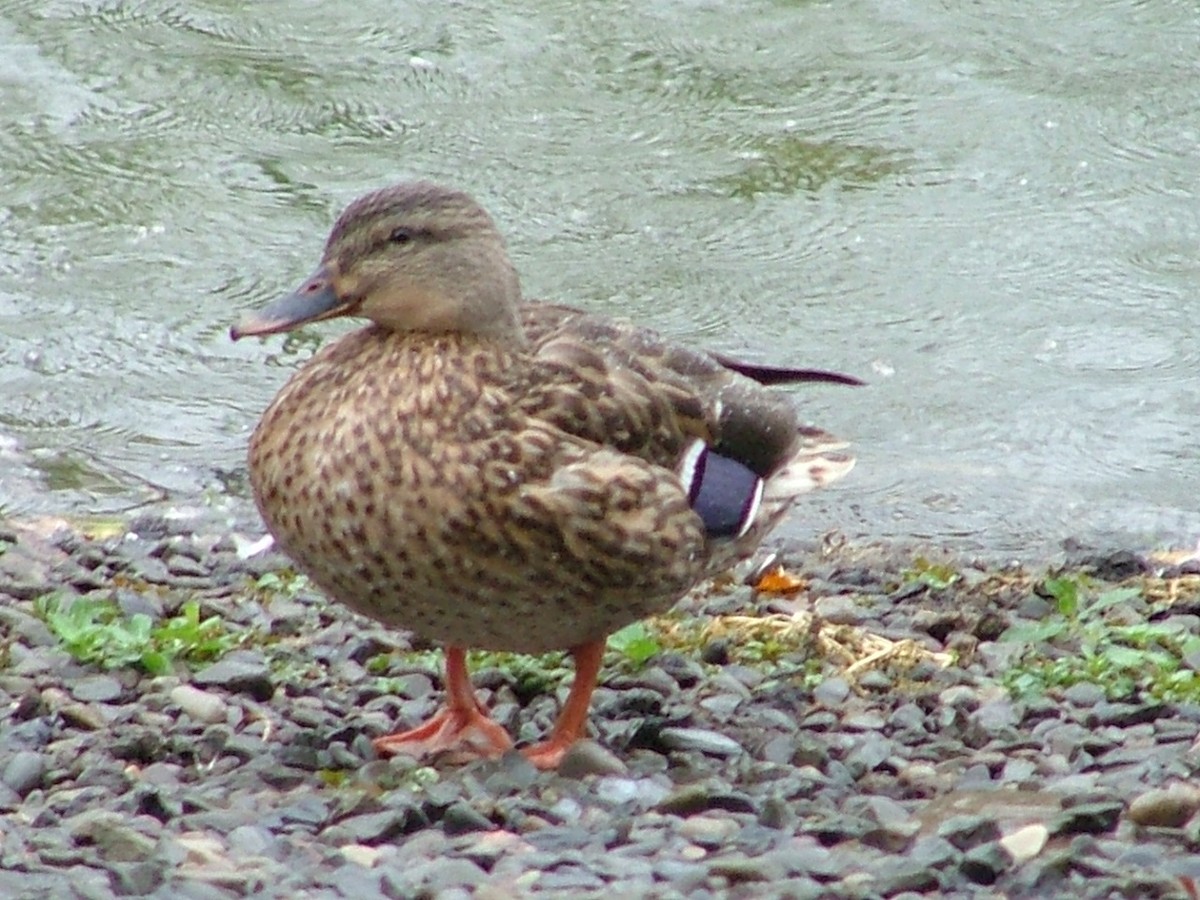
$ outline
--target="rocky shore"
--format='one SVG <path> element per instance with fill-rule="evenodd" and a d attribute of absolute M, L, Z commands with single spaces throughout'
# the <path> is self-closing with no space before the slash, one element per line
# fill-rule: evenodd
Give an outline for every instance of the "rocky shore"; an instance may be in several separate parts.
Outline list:
<path fill-rule="evenodd" d="M 593 707 L 594 740 L 578 745 L 558 774 L 537 773 L 519 756 L 460 765 L 375 760 L 368 738 L 418 722 L 439 702 L 438 654 L 323 600 L 274 552 L 246 556 L 256 524 L 152 513 L 108 525 L 0 521 L 0 894 L 12 898 L 183 897 L 655 897 L 1193 897 L 1200 872 L 1200 675 L 1200 655 L 1185 636 L 1200 634 L 1200 580 L 1189 563 L 1149 562 L 1129 553 L 1077 556 L 1065 571 L 978 563 L 911 548 L 823 544 L 782 548 L 783 575 L 757 592 L 735 580 L 706 589 L 611 652 Z M 513 734 L 528 741 L 547 731 L 565 687 L 558 662 L 492 654 L 474 664 L 479 695 Z"/>

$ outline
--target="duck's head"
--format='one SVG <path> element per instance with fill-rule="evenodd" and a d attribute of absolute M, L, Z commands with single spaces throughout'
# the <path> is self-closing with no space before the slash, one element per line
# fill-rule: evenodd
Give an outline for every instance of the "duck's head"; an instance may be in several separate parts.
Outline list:
<path fill-rule="evenodd" d="M 320 266 L 298 289 L 231 327 L 231 338 L 279 333 L 308 323 L 341 316 L 362 316 L 394 331 L 461 332 L 522 340 L 516 309 L 520 302 L 520 283 L 503 241 L 490 216 L 468 194 L 426 182 L 409 182 L 374 191 L 354 201 L 339 217 L 326 243 Z"/>

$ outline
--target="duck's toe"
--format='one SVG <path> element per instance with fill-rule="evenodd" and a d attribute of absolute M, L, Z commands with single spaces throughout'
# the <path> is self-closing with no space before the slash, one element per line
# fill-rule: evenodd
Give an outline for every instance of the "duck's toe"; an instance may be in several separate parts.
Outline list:
<path fill-rule="evenodd" d="M 401 754 L 420 758 L 436 754 L 450 755 L 456 761 L 498 757 L 512 748 L 513 742 L 508 733 L 490 717 L 471 689 L 466 661 L 466 650 L 461 647 L 448 647 L 446 653 L 446 677 L 447 701 L 443 709 L 426 722 L 412 729 L 378 738 L 373 741 L 374 750 L 383 758 Z"/>
<path fill-rule="evenodd" d="M 514 746 L 511 738 L 503 728 L 479 709 L 448 706 L 426 722 L 412 729 L 378 738 L 373 741 L 374 749 L 382 758 L 400 754 L 421 758 L 438 754 L 451 755 L 454 759 L 463 761 L 476 758 L 492 758 L 500 756 Z"/>

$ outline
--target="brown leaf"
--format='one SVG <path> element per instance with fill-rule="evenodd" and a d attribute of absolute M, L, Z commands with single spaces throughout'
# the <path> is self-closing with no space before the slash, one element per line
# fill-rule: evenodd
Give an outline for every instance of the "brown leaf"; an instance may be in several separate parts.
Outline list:
<path fill-rule="evenodd" d="M 765 572 L 754 586 L 755 590 L 759 592 L 785 595 L 795 593 L 807 586 L 807 582 L 789 573 L 780 565 Z"/>

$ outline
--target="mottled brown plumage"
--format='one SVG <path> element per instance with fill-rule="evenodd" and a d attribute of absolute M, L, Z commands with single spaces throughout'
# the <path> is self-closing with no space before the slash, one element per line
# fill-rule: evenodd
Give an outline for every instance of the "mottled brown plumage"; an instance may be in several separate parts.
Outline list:
<path fill-rule="evenodd" d="M 799 493 L 840 478 L 853 464 L 829 434 L 803 426 L 789 401 L 729 367 L 741 365 L 670 344 L 652 332 L 561 306 L 522 303 L 517 278 L 492 219 L 471 199 L 458 191 L 418 182 L 371 193 L 348 207 L 330 234 L 321 267 L 301 289 L 234 329 L 234 336 L 271 333 L 337 315 L 363 315 L 374 322 L 326 347 L 293 376 L 268 408 L 250 441 L 249 476 L 263 519 L 283 550 L 330 596 L 370 617 L 448 645 L 449 710 L 428 726 L 378 742 L 381 751 L 430 751 L 465 742 L 481 753 L 500 752 L 507 743 L 470 695 L 460 648 L 477 647 L 531 653 L 571 648 L 582 670 L 553 738 L 529 753 L 538 765 L 553 766 L 581 729 L 605 636 L 633 620 L 668 609 L 689 588 L 751 552 Z M 762 502 L 739 535 L 714 536 L 690 498 L 685 456 L 697 440 L 762 479 Z M 822 373 L 745 367 L 763 381 L 835 379 Z"/>

